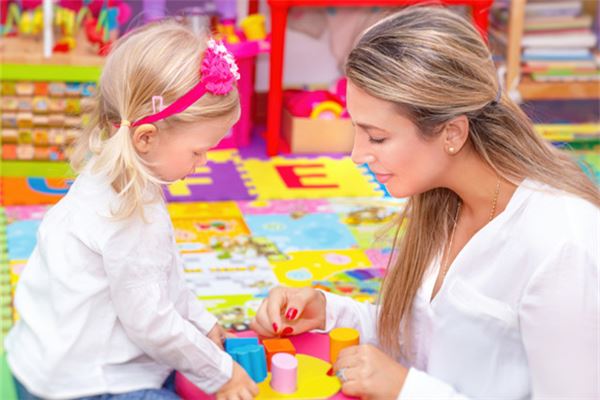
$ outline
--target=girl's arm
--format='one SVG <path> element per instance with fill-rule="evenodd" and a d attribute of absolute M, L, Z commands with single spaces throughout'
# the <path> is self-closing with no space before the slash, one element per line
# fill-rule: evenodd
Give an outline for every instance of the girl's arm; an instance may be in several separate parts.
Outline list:
<path fill-rule="evenodd" d="M 193 324 L 177 312 L 173 301 L 170 297 L 168 276 L 176 262 L 171 239 L 168 234 L 170 222 L 167 218 L 160 219 L 151 224 L 135 221 L 123 225 L 108 237 L 102 248 L 103 259 L 110 289 L 111 299 L 118 317 L 130 339 L 152 358 L 181 372 L 196 385 L 206 392 L 211 393 L 216 391 L 232 377 L 232 358 L 222 351 Z"/>

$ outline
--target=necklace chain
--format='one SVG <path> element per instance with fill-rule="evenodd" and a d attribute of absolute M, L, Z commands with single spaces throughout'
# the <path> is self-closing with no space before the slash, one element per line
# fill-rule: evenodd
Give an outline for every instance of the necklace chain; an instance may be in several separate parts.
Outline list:
<path fill-rule="evenodd" d="M 449 260 L 453 242 L 457 226 L 461 208 L 462 204 L 460 201 L 458 205 L 453 227 L 448 246 L 445 256 L 443 260 L 443 267 L 441 282 L 444 279 L 450 266 Z M 494 196 L 492 201 L 492 205 L 489 216 L 488 223 L 492 221 L 496 212 L 497 204 L 500 188 L 500 181 L 498 178 L 496 185 Z"/>

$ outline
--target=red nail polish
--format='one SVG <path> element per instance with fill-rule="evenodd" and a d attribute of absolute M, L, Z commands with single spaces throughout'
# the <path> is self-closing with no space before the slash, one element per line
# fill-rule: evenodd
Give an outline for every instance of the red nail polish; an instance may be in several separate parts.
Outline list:
<path fill-rule="evenodd" d="M 327 373 L 328 376 L 332 376 L 334 375 L 333 370 L 333 365 Z"/>
<path fill-rule="evenodd" d="M 278 330 L 278 327 L 276 323 L 274 323 L 272 324 L 273 328 L 273 330 L 276 334 Z"/>
<path fill-rule="evenodd" d="M 289 320 L 294 320 L 298 313 L 298 310 L 294 308 L 290 308 L 287 312 L 286 314 L 286 318 Z"/>
<path fill-rule="evenodd" d="M 293 333 L 293 328 L 289 327 L 287 327 L 282 331 L 282 335 L 291 335 L 289 334 Z"/>

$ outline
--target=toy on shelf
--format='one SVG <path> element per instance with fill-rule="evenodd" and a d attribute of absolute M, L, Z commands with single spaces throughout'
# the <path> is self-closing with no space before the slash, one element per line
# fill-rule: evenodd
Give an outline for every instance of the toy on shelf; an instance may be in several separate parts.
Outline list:
<path fill-rule="evenodd" d="M 59 38 L 52 48 L 52 52 L 68 52 L 76 48 L 76 40 L 80 27 L 84 27 L 88 40 L 93 44 L 99 44 L 98 53 L 106 54 L 108 47 L 118 36 L 118 28 L 130 18 L 131 14 L 130 6 L 121 0 L 64 0 L 47 5 L 49 14 L 45 15 L 42 0 L 17 1 L 17 0 L 2 1 L 3 8 L 6 8 L 6 15 L 0 30 L 2 35 L 38 38 L 43 33 L 45 38 L 52 38 L 57 33 Z M 44 17 L 49 18 L 51 27 L 44 32 Z"/>
<path fill-rule="evenodd" d="M 237 44 L 241 42 L 240 37 L 236 34 L 235 27 L 235 21 L 228 20 L 218 23 L 217 28 L 217 37 L 225 42 L 229 44 Z"/>
<path fill-rule="evenodd" d="M 346 107 L 345 98 L 346 79 L 341 77 L 330 90 L 286 90 L 283 94 L 283 111 L 282 136 L 286 139 L 290 151 L 294 153 L 350 152 L 353 142 L 353 130 Z"/>
<path fill-rule="evenodd" d="M 92 94 L 95 86 L 93 83 L 59 82 L 42 81 L 36 82 L 7 80 L 2 82 L 0 89 L 1 98 L 0 105 L 0 111 L 2 126 L 0 137 L 2 141 L 2 160 L 29 160 L 62 161 L 69 157 L 70 145 L 79 134 L 81 128 L 89 120 L 89 116 L 81 110 L 89 108 Z"/>
<path fill-rule="evenodd" d="M 289 111 L 292 116 L 297 117 L 316 119 L 327 119 L 348 118 L 345 101 L 346 93 L 346 79 L 345 77 L 338 80 L 330 90 L 316 90 L 312 91 L 302 90 L 288 90 L 284 92 L 284 102 L 285 108 Z"/>
<path fill-rule="evenodd" d="M 240 22 L 240 26 L 247 40 L 253 41 L 256 40 L 265 40 L 267 36 L 266 32 L 265 23 L 265 16 L 260 14 L 251 14 L 246 17 Z"/>

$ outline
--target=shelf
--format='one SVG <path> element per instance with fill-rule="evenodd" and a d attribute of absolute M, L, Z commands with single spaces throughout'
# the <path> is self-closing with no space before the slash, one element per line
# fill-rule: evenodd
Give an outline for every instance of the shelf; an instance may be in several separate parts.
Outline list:
<path fill-rule="evenodd" d="M 543 82 L 538 82 L 534 81 L 529 77 L 523 77 L 518 89 L 524 101 L 525 100 L 587 100 L 600 99 L 600 82 L 594 81 Z"/>
<path fill-rule="evenodd" d="M 7 37 L 5 36 L 0 38 L 0 61 L 2 65 L 2 73 L 6 64 L 27 65 L 58 66 L 85 66 L 92 68 L 100 69 L 104 63 L 105 57 L 99 56 L 95 53 L 95 48 L 80 34 L 77 43 L 77 47 L 69 53 L 55 53 L 49 58 L 43 57 L 43 44 L 41 40 L 37 40 L 33 38 L 15 37 Z"/>

